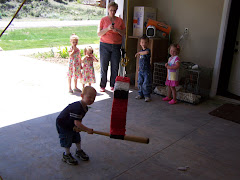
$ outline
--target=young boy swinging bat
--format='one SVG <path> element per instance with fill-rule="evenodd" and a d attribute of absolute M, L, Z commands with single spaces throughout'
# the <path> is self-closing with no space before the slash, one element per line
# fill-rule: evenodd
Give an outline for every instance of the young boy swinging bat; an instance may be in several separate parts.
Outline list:
<path fill-rule="evenodd" d="M 126 77 L 117 76 L 116 81 L 115 79 L 114 95 L 113 99 L 112 110 L 110 128 L 110 133 L 106 132 L 97 131 L 93 131 L 94 134 L 97 134 L 111 137 L 111 138 L 124 140 L 142 143 L 148 144 L 149 142 L 149 138 L 140 137 L 134 136 L 130 136 L 125 134 L 126 130 L 126 117 L 128 100 L 128 96 L 130 84 L 130 78 Z M 74 130 L 79 132 L 81 131 L 85 131 L 87 130 L 82 130 L 76 126 L 75 125 Z"/>
<path fill-rule="evenodd" d="M 81 140 L 80 133 L 73 130 L 74 126 L 78 127 L 81 131 L 85 131 L 90 134 L 94 133 L 93 132 L 93 129 L 87 127 L 82 124 L 82 120 L 88 110 L 88 105 L 91 105 L 95 100 L 96 95 L 96 91 L 93 87 L 89 86 L 86 86 L 83 90 L 81 96 L 82 97 L 81 101 L 78 101 L 68 105 L 59 115 L 56 120 L 56 125 L 60 140 L 60 145 L 65 148 L 65 152 L 63 154 L 62 161 L 63 161 L 71 165 L 77 165 L 78 161 L 71 155 L 70 150 L 72 143 L 75 143 L 77 148 L 76 151 L 75 156 L 81 159 L 81 160 L 88 161 L 89 159 L 88 155 L 81 149 Z"/>

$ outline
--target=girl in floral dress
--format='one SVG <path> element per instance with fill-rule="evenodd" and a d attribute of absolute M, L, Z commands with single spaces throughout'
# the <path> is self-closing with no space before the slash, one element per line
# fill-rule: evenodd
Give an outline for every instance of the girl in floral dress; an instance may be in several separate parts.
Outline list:
<path fill-rule="evenodd" d="M 84 54 L 85 56 L 82 60 L 82 75 L 81 82 L 83 85 L 83 89 L 85 86 L 85 84 L 89 83 L 89 86 L 91 86 L 91 84 L 96 82 L 95 77 L 94 69 L 93 64 L 93 62 L 98 62 L 98 60 L 94 57 L 93 52 L 93 48 L 91 46 L 87 46 L 84 50 Z"/>
<path fill-rule="evenodd" d="M 73 34 L 70 37 L 70 42 L 72 46 L 71 47 L 69 51 L 69 60 L 68 75 L 69 93 L 73 93 L 73 91 L 71 87 L 71 82 L 73 76 L 74 78 L 74 91 L 80 92 L 81 90 L 77 88 L 77 79 L 81 78 L 81 59 L 80 50 L 77 48 L 78 40 L 79 39 L 77 35 Z"/>

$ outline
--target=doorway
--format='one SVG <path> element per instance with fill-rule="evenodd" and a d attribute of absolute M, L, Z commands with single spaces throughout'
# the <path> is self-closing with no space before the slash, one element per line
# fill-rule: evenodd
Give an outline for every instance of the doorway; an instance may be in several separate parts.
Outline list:
<path fill-rule="evenodd" d="M 240 31 L 240 22 L 238 25 L 237 37 L 235 43 L 233 58 L 231 70 L 230 75 L 228 87 L 228 92 L 229 92 L 238 96 L 240 96 L 240 70 L 239 72 L 240 66 L 240 55 L 239 51 Z"/>
<path fill-rule="evenodd" d="M 236 69 L 235 65 L 239 65 L 240 66 L 240 62 L 236 63 L 236 59 L 235 61 L 237 54 L 239 57 L 239 52 L 235 52 L 234 54 L 234 50 L 236 45 L 238 31 L 240 31 L 240 28 L 238 29 L 240 13 L 238 7 L 238 0 L 232 0 L 230 10 L 228 23 L 227 27 L 226 38 L 225 40 L 221 66 L 219 79 L 218 83 L 217 94 L 228 98 L 240 100 L 240 97 L 239 92 L 236 91 L 237 87 L 236 83 L 233 83 L 233 79 L 236 79 L 237 73 L 237 69 L 239 69 L 240 67 L 237 68 Z"/>

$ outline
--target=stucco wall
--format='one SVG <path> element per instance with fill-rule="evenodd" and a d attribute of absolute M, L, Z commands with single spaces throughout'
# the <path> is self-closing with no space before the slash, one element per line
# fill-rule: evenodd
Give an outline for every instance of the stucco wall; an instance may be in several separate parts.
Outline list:
<path fill-rule="evenodd" d="M 130 0 L 129 3 L 129 34 L 127 35 L 132 35 L 133 6 L 141 6 L 158 7 L 157 21 L 162 21 L 172 26 L 171 40 L 177 43 L 185 28 L 189 28 L 189 34 L 185 39 L 180 42 L 182 49 L 180 56 L 182 61 L 189 61 L 197 64 L 203 67 L 212 68 L 214 66 L 217 47 L 219 33 L 224 0 L 201 0 L 203 1 L 195 0 L 152 0 L 144 1 Z"/>

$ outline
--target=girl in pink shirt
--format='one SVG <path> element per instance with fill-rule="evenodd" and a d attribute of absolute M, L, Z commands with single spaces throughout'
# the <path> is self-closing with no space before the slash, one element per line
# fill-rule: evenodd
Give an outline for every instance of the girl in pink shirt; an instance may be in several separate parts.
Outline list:
<path fill-rule="evenodd" d="M 171 44 L 169 48 L 169 52 L 171 56 L 168 61 L 169 62 L 165 64 L 165 66 L 167 69 L 167 76 L 166 80 L 165 85 L 168 86 L 168 90 L 167 97 L 163 98 L 163 101 L 170 101 L 167 103 L 171 104 L 175 104 L 177 103 L 176 96 L 176 89 L 175 87 L 179 85 L 178 78 L 179 69 L 180 65 L 180 60 L 178 56 L 180 52 L 180 46 L 177 44 Z M 171 98 L 171 94 L 172 96 L 174 98 Z"/>

